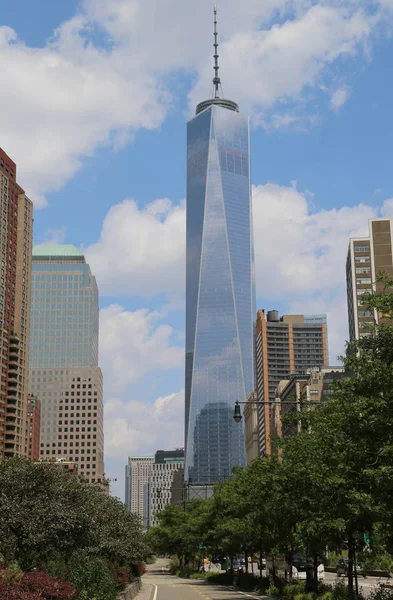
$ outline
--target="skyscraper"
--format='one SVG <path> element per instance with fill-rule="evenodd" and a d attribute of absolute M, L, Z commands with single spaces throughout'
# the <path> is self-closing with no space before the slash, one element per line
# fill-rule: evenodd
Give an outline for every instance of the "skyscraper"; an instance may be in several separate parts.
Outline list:
<path fill-rule="evenodd" d="M 362 297 L 364 293 L 372 291 L 383 291 L 383 285 L 376 282 L 376 276 L 383 273 L 393 278 L 393 257 L 392 253 L 393 241 L 393 219 L 369 219 L 369 237 L 350 239 L 346 265 L 347 283 L 347 295 L 349 330 L 349 336 L 350 342 L 370 334 L 370 327 L 379 322 L 379 316 L 377 312 L 363 304 Z"/>
<path fill-rule="evenodd" d="M 328 365 L 327 339 L 327 320 L 325 315 L 312 316 L 296 315 L 283 315 L 280 319 L 278 311 L 273 310 L 268 312 L 266 317 L 263 310 L 258 310 L 255 337 L 256 357 L 256 384 L 258 401 L 265 402 L 274 402 L 276 395 L 276 389 L 280 381 L 288 379 L 290 374 L 303 373 L 308 369 Z M 270 454 L 270 415 L 271 405 L 262 403 L 258 408 L 259 447 L 260 453 Z"/>
<path fill-rule="evenodd" d="M 136 456 L 128 458 L 128 463 L 126 466 L 125 489 L 125 501 L 128 511 L 137 514 L 142 518 L 144 514 L 144 487 L 149 481 L 152 465 L 154 462 L 154 456 Z"/>
<path fill-rule="evenodd" d="M 40 458 L 45 459 L 62 458 L 78 464 L 78 471 L 90 483 L 101 482 L 104 476 L 103 399 L 102 374 L 98 364 L 98 331 L 99 327 L 98 292 L 95 278 L 91 273 L 90 268 L 81 252 L 71 245 L 48 245 L 34 246 L 33 255 L 30 355 L 30 391 L 41 399 L 41 425 Z"/>
<path fill-rule="evenodd" d="M 218 51 L 215 10 L 214 28 L 215 66 L 214 97 L 197 105 L 195 117 L 187 124 L 187 206 L 186 339 L 185 410 L 185 445 L 186 453 L 185 480 L 194 485 L 211 484 L 231 473 L 233 466 L 245 464 L 245 447 L 243 426 L 233 427 L 233 409 L 236 399 L 245 400 L 254 387 L 254 374 L 253 325 L 255 301 L 254 264 L 250 178 L 249 117 L 240 114 L 238 105 L 234 102 L 220 97 L 221 84 L 218 75 Z"/>
<path fill-rule="evenodd" d="M 145 496 L 147 493 L 147 501 L 145 504 L 148 512 L 144 519 L 144 523 L 147 529 L 158 524 L 158 514 L 164 510 L 165 506 L 171 503 L 173 488 L 173 481 L 176 473 L 184 468 L 184 449 L 178 449 L 171 451 L 156 451 L 154 463 L 151 467 L 149 482 L 145 489 Z"/>
<path fill-rule="evenodd" d="M 0 147 L 0 201 L 1 219 L 0 236 L 2 261 L 0 276 L 0 375 L 1 379 L 0 392 L 0 457 L 17 455 L 28 456 L 27 437 L 28 354 L 29 348 L 31 261 L 33 218 L 33 206 L 21 187 L 16 182 L 16 165 Z"/>

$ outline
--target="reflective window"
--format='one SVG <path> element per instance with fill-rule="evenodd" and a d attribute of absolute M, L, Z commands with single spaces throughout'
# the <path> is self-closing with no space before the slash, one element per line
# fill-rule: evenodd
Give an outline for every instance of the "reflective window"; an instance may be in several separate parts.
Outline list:
<path fill-rule="evenodd" d="M 249 137 L 248 118 L 218 106 L 203 111 L 188 124 L 187 155 L 187 285 L 186 308 L 186 476 L 190 484 L 210 484 L 230 475 L 234 466 L 245 464 L 245 453 L 243 424 L 236 424 L 233 418 L 235 400 L 245 400 L 254 387 L 253 326 L 255 303 L 250 184 L 249 173 Z"/>

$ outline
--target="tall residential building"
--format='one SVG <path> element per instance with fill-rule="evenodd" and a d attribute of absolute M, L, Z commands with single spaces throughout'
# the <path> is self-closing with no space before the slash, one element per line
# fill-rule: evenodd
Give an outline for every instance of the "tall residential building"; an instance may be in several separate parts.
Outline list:
<path fill-rule="evenodd" d="M 144 518 L 144 521 L 148 528 L 158 524 L 157 515 L 164 509 L 166 505 L 171 503 L 172 497 L 174 490 L 173 481 L 176 473 L 184 468 L 184 449 L 177 449 L 179 450 L 166 452 L 164 451 L 158 451 L 155 457 L 155 461 L 151 468 L 149 483 L 146 489 L 148 500 L 145 504 L 148 514 L 148 519 Z"/>
<path fill-rule="evenodd" d="M 1 222 L 0 234 L 1 256 L 0 291 L 0 457 L 17 455 L 28 456 L 26 429 L 28 385 L 28 363 L 30 316 L 31 253 L 33 221 L 33 206 L 21 187 L 16 182 L 16 165 L 0 147 L 0 200 Z"/>
<path fill-rule="evenodd" d="M 144 514 L 144 487 L 149 481 L 151 471 L 151 467 L 154 462 L 154 456 L 137 456 L 128 458 L 128 463 L 126 466 L 125 489 L 125 501 L 128 511 L 137 514 L 142 518 Z"/>
<path fill-rule="evenodd" d="M 310 368 L 326 366 L 328 362 L 326 317 L 322 315 L 309 317 L 302 315 L 283 315 L 280 319 L 278 311 L 273 310 L 268 312 L 266 317 L 263 310 L 258 310 L 255 338 L 256 358 L 256 383 L 258 400 L 265 403 L 258 406 L 259 446 L 260 453 L 270 454 L 270 414 L 271 406 L 267 403 L 275 400 L 276 389 L 280 381 L 288 378 L 290 374 L 301 373 Z"/>
<path fill-rule="evenodd" d="M 220 81 L 216 63 L 214 81 L 214 97 L 197 105 L 195 117 L 187 124 L 187 224 L 186 275 L 186 361 L 185 384 L 185 447 L 186 455 L 185 480 L 195 486 L 211 484 L 231 474 L 234 465 L 245 465 L 244 431 L 242 425 L 233 428 L 233 407 L 237 399 L 245 399 L 254 388 L 254 353 L 253 344 L 255 293 L 250 175 L 249 118 L 240 114 L 238 105 L 234 102 L 220 97 Z M 216 22 L 215 17 L 215 60 L 218 60 Z"/>
<path fill-rule="evenodd" d="M 379 315 L 373 309 L 363 305 L 362 298 L 364 293 L 372 291 L 383 291 L 383 285 L 376 283 L 376 277 L 380 274 L 385 274 L 391 277 L 393 276 L 392 234 L 393 230 L 393 219 L 369 219 L 369 237 L 361 238 L 350 238 L 346 265 L 347 285 L 347 295 L 349 330 L 349 336 L 350 342 L 370 334 L 370 327 L 379 322 Z"/>
<path fill-rule="evenodd" d="M 39 397 L 42 404 L 40 454 L 41 459 L 61 458 L 78 465 L 78 471 L 89 483 L 102 483 L 104 476 L 103 395 L 102 373 L 98 365 L 98 338 L 99 326 L 98 291 L 95 279 L 82 253 L 71 245 L 55 245 L 45 244 L 33 248 L 33 263 L 31 305 L 30 374 L 30 392 Z"/>
<path fill-rule="evenodd" d="M 41 416 L 41 402 L 38 397 L 29 394 L 28 398 L 27 415 L 27 429 L 28 451 L 28 458 L 33 461 L 38 461 L 40 457 L 40 438 Z"/>

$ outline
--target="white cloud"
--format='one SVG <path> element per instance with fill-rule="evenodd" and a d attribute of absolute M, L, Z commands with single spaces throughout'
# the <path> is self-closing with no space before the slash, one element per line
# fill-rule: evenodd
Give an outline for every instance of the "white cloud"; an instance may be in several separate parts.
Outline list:
<path fill-rule="evenodd" d="M 332 358 L 342 351 L 347 337 L 345 287 L 345 263 L 349 237 L 368 234 L 368 218 L 393 215 L 393 199 L 388 199 L 379 208 L 364 204 L 327 210 L 315 208 L 316 199 L 310 191 L 301 192 L 294 181 L 289 187 L 270 183 L 253 187 L 254 234 L 257 296 L 266 303 L 266 308 L 272 308 L 275 303 L 286 304 L 289 310 L 304 312 L 328 312 L 331 354 Z M 134 201 L 126 201 L 112 208 L 106 216 L 100 240 L 86 251 L 87 258 L 98 278 L 100 290 L 111 295 L 122 293 L 141 296 L 166 296 L 170 303 L 165 309 L 171 310 L 171 301 L 175 300 L 175 309 L 184 308 L 185 240 L 185 204 L 174 206 L 167 200 L 160 200 L 140 209 Z M 123 331 L 123 320 L 131 325 L 136 318 L 141 327 L 143 341 L 156 317 L 147 313 L 124 313 L 120 307 L 103 310 L 102 340 L 116 338 L 117 330 Z M 112 363 L 111 378 L 120 382 L 123 376 L 130 383 L 133 379 L 133 367 L 127 375 L 126 369 Z M 171 364 L 180 363 L 180 352 L 177 348 L 169 355 Z M 174 332 L 164 329 L 162 333 L 165 344 L 169 344 L 170 337 Z M 113 360 L 113 355 L 107 340 L 106 360 Z"/>
<path fill-rule="evenodd" d="M 179 391 L 156 399 L 154 403 L 150 404 L 137 400 L 126 402 L 116 399 L 109 400 L 105 406 L 105 456 L 109 459 L 117 458 L 126 461 L 126 456 L 133 455 L 153 454 L 157 449 L 168 449 L 184 446 L 184 391 Z"/>
<path fill-rule="evenodd" d="M 41 243 L 44 244 L 64 244 L 66 237 L 66 229 L 64 226 L 60 228 L 50 228 L 46 231 L 44 239 Z"/>
<path fill-rule="evenodd" d="M 185 205 L 175 206 L 167 199 L 160 199 L 140 209 L 134 200 L 127 200 L 111 208 L 104 221 L 99 241 L 86 249 L 85 256 L 95 273 L 101 294 L 154 295 L 159 289 L 161 293 L 173 294 L 184 293 L 183 287 L 185 252 Z"/>
<path fill-rule="evenodd" d="M 2 109 L 0 113 L 1 144 L 18 164 L 18 179 L 35 202 L 36 207 L 45 205 L 45 194 L 60 187 L 78 170 L 84 157 L 90 157 L 99 145 L 116 147 L 127 142 L 136 130 L 158 128 L 171 106 L 184 91 L 172 74 L 192 74 L 196 83 L 190 94 L 191 106 L 207 96 L 211 83 L 211 1 L 152 0 L 148 3 L 138 0 L 84 0 L 75 16 L 60 25 L 46 45 L 37 48 L 26 45 L 9 26 L 0 27 L 0 45 Z M 374 4 L 375 12 L 367 12 L 371 4 L 366 0 L 321 0 L 312 3 L 307 0 L 244 0 L 241 4 L 236 0 L 227 0 L 220 19 L 221 63 L 225 93 L 241 103 L 243 110 L 251 110 L 256 122 L 266 123 L 268 108 L 273 110 L 273 126 L 290 124 L 287 102 L 305 101 L 308 89 L 321 88 L 324 80 L 330 81 L 329 66 L 339 58 L 352 56 L 372 40 L 382 22 L 390 32 L 391 1 L 383 0 Z"/>
<path fill-rule="evenodd" d="M 100 310 L 100 364 L 103 370 L 105 385 L 105 397 L 126 393 L 131 385 L 151 371 L 167 370 L 182 366 L 184 361 L 184 352 L 182 346 L 177 346 L 172 343 L 172 337 L 175 333 L 172 327 L 161 323 L 161 316 L 156 312 L 150 312 L 146 309 L 141 309 L 133 312 L 125 310 L 122 306 L 114 304 Z"/>
<path fill-rule="evenodd" d="M 338 112 L 341 108 L 347 101 L 350 95 L 350 91 L 348 87 L 343 87 L 334 91 L 331 97 L 330 106 L 333 111 Z"/>

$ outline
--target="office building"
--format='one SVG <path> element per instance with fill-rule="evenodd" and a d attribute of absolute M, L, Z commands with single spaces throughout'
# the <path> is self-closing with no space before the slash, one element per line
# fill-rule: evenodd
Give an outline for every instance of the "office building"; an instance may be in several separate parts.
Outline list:
<path fill-rule="evenodd" d="M 40 438 L 41 416 L 41 403 L 38 397 L 30 394 L 28 395 L 27 416 L 27 432 L 28 454 L 28 458 L 33 461 L 38 461 L 40 457 Z"/>
<path fill-rule="evenodd" d="M 259 438 L 258 417 L 257 392 L 252 392 L 247 399 L 246 405 L 245 403 L 243 416 L 244 416 L 245 437 L 246 459 L 246 465 L 250 464 L 259 454 Z"/>
<path fill-rule="evenodd" d="M 285 415 L 296 413 L 303 409 L 308 410 L 320 402 L 328 400 L 333 392 L 332 385 L 341 379 L 345 374 L 345 369 L 341 366 L 328 366 L 317 368 L 309 369 L 302 374 L 298 373 L 290 375 L 288 379 L 280 381 L 276 389 L 276 398 L 270 414 L 271 419 L 270 426 L 271 436 L 275 435 L 279 437 L 285 437 L 296 434 L 300 429 L 300 423 L 295 423 L 290 419 L 285 422 Z"/>
<path fill-rule="evenodd" d="M 1 372 L 0 399 L 0 457 L 28 456 L 27 437 L 28 354 L 29 349 L 31 261 L 33 218 L 33 205 L 17 182 L 16 165 L 0 147 L 0 199 L 1 221 L 0 235 L 1 249 L 0 298 L 0 368 Z"/>
<path fill-rule="evenodd" d="M 98 291 L 95 279 L 82 253 L 71 245 L 45 245 L 33 247 L 32 291 L 31 299 L 30 380 L 30 392 L 41 399 L 41 428 L 40 455 L 41 459 L 58 458 L 78 465 L 78 471 L 89 483 L 102 483 L 104 478 L 103 395 L 102 373 L 98 365 L 98 338 L 99 326 Z"/>
<path fill-rule="evenodd" d="M 301 373 L 310 368 L 328 366 L 327 339 L 327 329 L 326 318 L 322 315 L 309 317 L 302 315 L 285 315 L 279 317 L 278 311 L 273 310 L 268 312 L 266 317 L 263 310 L 258 310 L 255 337 L 256 361 L 256 388 L 258 400 L 265 403 L 258 406 L 259 448 L 260 453 L 270 454 L 270 415 L 271 405 L 267 402 L 274 402 L 277 386 L 281 380 L 288 379 L 290 374 Z"/>
<path fill-rule="evenodd" d="M 151 471 L 148 486 L 146 486 L 146 497 L 148 500 L 145 504 L 145 508 L 148 512 L 148 519 L 145 513 L 144 522 L 147 528 L 154 526 L 158 524 L 158 514 L 164 509 L 166 505 L 171 503 L 172 496 L 174 491 L 173 482 L 176 472 L 180 470 L 184 469 L 184 449 L 179 449 L 168 453 L 159 450 L 156 454 L 154 463 L 151 467 Z"/>
<path fill-rule="evenodd" d="M 151 471 L 151 467 L 154 462 L 154 456 L 136 456 L 134 457 L 129 457 L 126 467 L 125 490 L 125 501 L 128 511 L 137 514 L 142 518 L 144 514 L 144 490 L 145 486 L 149 481 Z"/>
<path fill-rule="evenodd" d="M 243 424 L 233 428 L 233 407 L 237 399 L 246 399 L 255 388 L 253 339 L 255 304 L 252 220 L 250 176 L 249 121 L 247 116 L 240 114 L 238 104 L 221 97 L 218 70 L 217 32 L 215 19 L 215 58 L 214 97 L 197 105 L 195 117 L 187 124 L 186 325 L 185 419 L 185 448 L 186 454 L 185 481 L 195 486 L 212 484 L 230 474 L 235 465 L 245 465 L 245 446 Z"/>
<path fill-rule="evenodd" d="M 348 316 L 349 328 L 349 340 L 353 341 L 365 336 L 369 335 L 374 324 L 378 324 L 380 317 L 375 310 L 364 305 L 362 297 L 366 292 L 377 291 L 383 291 L 383 285 L 376 282 L 377 275 L 385 274 L 393 278 L 392 231 L 393 219 L 369 219 L 369 237 L 350 238 L 346 264 Z"/>

